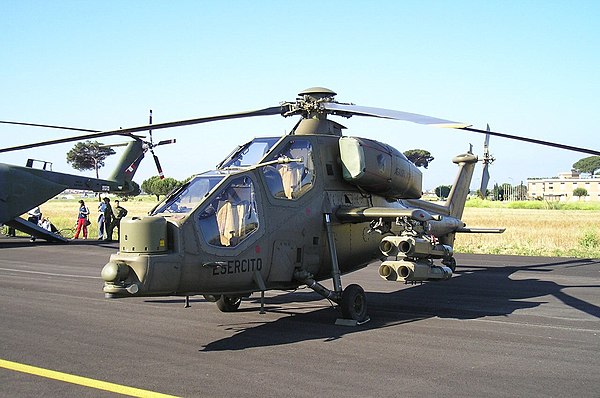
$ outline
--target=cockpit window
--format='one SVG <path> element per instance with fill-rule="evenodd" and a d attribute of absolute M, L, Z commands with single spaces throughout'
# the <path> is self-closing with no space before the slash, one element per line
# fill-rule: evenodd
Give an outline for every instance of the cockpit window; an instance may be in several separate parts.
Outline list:
<path fill-rule="evenodd" d="M 206 176 L 200 175 L 191 180 L 176 191 L 162 203 L 157 206 L 151 214 L 166 213 L 188 213 L 200 203 L 210 191 L 214 187 L 222 180 L 223 176 Z"/>
<path fill-rule="evenodd" d="M 204 239 L 210 244 L 216 246 L 233 247 L 238 245 L 257 229 L 259 224 L 254 186 L 252 181 L 248 176 L 236 178 L 218 193 L 214 198 L 198 215 L 198 223 Z"/>
<path fill-rule="evenodd" d="M 229 155 L 218 167 L 220 169 L 242 168 L 251 166 L 258 163 L 270 149 L 280 138 L 258 138 L 241 146 Z"/>
<path fill-rule="evenodd" d="M 287 163 L 279 164 L 264 167 L 263 171 L 267 184 L 269 190 L 274 197 L 285 199 L 296 199 L 300 197 L 310 189 L 314 182 L 314 165 L 312 157 L 312 144 L 307 140 L 299 139 L 290 142 L 277 156 L 277 158 L 283 158 L 287 157 L 291 160 Z"/>

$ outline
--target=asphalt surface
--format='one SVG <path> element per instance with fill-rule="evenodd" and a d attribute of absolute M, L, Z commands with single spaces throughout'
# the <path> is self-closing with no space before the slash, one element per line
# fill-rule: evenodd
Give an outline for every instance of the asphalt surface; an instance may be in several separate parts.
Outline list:
<path fill-rule="evenodd" d="M 269 292 L 266 297 L 266 314 L 260 315 L 258 296 L 245 300 L 238 313 L 221 313 L 214 304 L 192 296 L 190 308 L 185 309 L 182 297 L 113 299 L 103 298 L 100 270 L 118 245 L 85 240 L 63 245 L 1 237 L 0 244 L 0 360 L 170 395 L 190 397 L 312 397 L 316 396 L 411 397 L 435 396 L 488 397 L 600 397 L 600 260 L 581 259 L 471 255 L 457 255 L 459 269 L 450 281 L 411 286 L 387 282 L 377 275 L 377 263 L 343 278 L 343 284 L 358 283 L 366 290 L 371 321 L 358 327 L 335 326 L 338 311 L 308 288 L 291 293 Z M 121 395 L 68 381 L 57 380 L 0 366 L 0 397 L 113 397 Z"/>

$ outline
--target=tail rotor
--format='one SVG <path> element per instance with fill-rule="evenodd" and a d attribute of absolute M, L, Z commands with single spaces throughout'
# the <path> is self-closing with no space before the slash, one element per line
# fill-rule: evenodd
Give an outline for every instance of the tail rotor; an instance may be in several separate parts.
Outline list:
<path fill-rule="evenodd" d="M 175 143 L 177 141 L 174 139 L 162 140 L 155 144 L 153 142 L 152 129 L 149 129 L 149 141 L 144 143 L 145 151 L 150 150 L 157 168 L 158 174 L 160 179 L 164 179 L 164 173 L 157 155 L 155 154 L 154 149 L 156 147 L 162 145 Z M 149 125 L 152 125 L 152 110 L 150 110 L 149 119 Z"/>
<path fill-rule="evenodd" d="M 480 198 L 485 199 L 487 195 L 487 186 L 489 182 L 490 177 L 489 170 L 489 165 L 495 161 L 495 158 L 490 154 L 489 149 L 489 143 L 490 135 L 489 133 L 485 135 L 482 163 L 483 161 L 483 171 L 481 180 L 480 191 Z M 489 123 L 487 126 L 488 133 L 490 130 Z"/>

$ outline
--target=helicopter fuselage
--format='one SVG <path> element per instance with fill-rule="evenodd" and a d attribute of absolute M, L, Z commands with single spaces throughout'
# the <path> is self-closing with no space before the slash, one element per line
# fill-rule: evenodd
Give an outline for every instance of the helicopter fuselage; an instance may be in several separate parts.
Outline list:
<path fill-rule="evenodd" d="M 267 289 L 293 289 L 303 283 L 297 276 L 300 271 L 318 280 L 330 278 L 332 266 L 323 216 L 330 213 L 340 272 L 344 274 L 364 267 L 382 255 L 378 248 L 382 236 L 373 231 L 369 222 L 345 223 L 337 222 L 334 209 L 345 207 L 385 206 L 391 208 L 407 208 L 401 202 L 366 193 L 344 180 L 340 162 L 339 137 L 328 135 L 287 135 L 272 145 L 259 164 L 238 166 L 233 160 L 219 170 L 201 175 L 187 186 L 168 197 L 148 217 L 125 219 L 122 223 L 119 253 L 113 255 L 102 274 L 105 280 L 104 292 L 114 296 L 147 295 L 176 295 L 213 294 L 240 295 Z M 199 190 L 205 195 L 200 200 L 185 191 Z M 164 241 L 163 245 L 139 241 L 146 240 Z M 281 158 L 287 158 L 289 163 L 276 163 Z M 163 232 L 148 233 L 153 227 Z M 183 202 L 191 203 L 193 207 L 185 206 Z"/>

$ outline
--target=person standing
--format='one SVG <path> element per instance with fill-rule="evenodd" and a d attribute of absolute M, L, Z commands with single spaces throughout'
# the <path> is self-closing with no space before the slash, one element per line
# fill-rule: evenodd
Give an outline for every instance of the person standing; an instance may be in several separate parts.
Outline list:
<path fill-rule="evenodd" d="M 113 230 L 112 225 L 114 217 L 112 207 L 110 204 L 110 200 L 107 196 L 103 199 L 105 206 L 104 213 L 105 235 L 104 240 L 108 241 L 112 241 L 112 234 Z"/>
<path fill-rule="evenodd" d="M 77 224 L 77 228 L 73 239 L 78 239 L 79 234 L 82 229 L 83 231 L 83 239 L 87 239 L 87 227 L 88 223 L 89 209 L 85 205 L 84 200 L 79 200 L 80 207 L 79 207 Z"/>
<path fill-rule="evenodd" d="M 120 206 L 120 204 L 119 200 L 115 200 L 115 204 L 116 206 L 114 210 L 114 211 L 113 231 L 115 227 L 116 227 L 118 231 L 117 239 L 120 240 L 120 222 L 122 218 L 126 216 L 128 212 L 124 207 Z"/>
<path fill-rule="evenodd" d="M 98 240 L 102 240 L 106 238 L 105 233 L 106 232 L 105 225 L 105 215 L 106 205 L 104 201 L 101 201 L 98 206 L 98 212 L 99 212 L 97 221 L 98 223 Z"/>
<path fill-rule="evenodd" d="M 31 209 L 28 213 L 28 221 L 36 225 L 38 225 L 40 222 L 42 214 L 40 209 L 39 206 L 34 207 L 36 208 Z M 32 235 L 29 240 L 32 241 L 32 242 L 36 240 L 36 237 Z"/>

